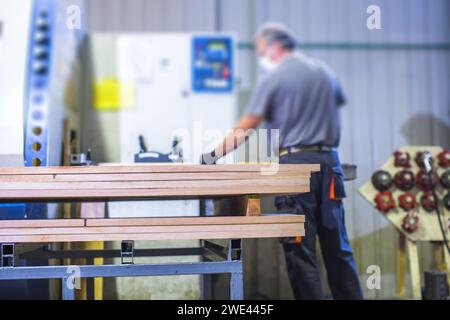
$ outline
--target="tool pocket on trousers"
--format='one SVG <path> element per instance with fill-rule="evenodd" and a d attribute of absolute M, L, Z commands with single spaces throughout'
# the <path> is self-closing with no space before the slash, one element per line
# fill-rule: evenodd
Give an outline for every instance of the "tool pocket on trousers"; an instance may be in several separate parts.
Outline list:
<path fill-rule="evenodd" d="M 338 168 L 333 168 L 332 174 L 332 178 L 330 188 L 330 199 L 333 200 L 340 200 L 346 197 L 346 195 L 344 183 L 344 178 L 342 169 L 340 167 Z"/>

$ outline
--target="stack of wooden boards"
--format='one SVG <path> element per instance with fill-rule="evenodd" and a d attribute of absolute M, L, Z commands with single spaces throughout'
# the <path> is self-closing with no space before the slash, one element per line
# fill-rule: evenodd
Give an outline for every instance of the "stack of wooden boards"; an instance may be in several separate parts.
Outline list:
<path fill-rule="evenodd" d="M 247 207 L 247 216 L 227 217 L 188 217 L 166 218 L 112 219 L 73 219 L 0 221 L 0 242 L 44 242 L 142 240 L 254 238 L 304 236 L 304 217 L 299 215 L 253 216 L 259 214 L 259 196 L 293 194 L 308 192 L 311 172 L 319 171 L 319 165 L 280 164 L 276 171 L 270 171 L 268 165 L 216 165 L 210 166 L 198 165 L 152 164 L 150 165 L 108 165 L 81 167 L 34 167 L 0 168 L 0 202 L 18 202 L 37 201 L 48 202 L 59 201 L 64 202 L 75 201 L 86 202 L 161 198 L 166 199 L 235 196 L 249 196 Z"/>
<path fill-rule="evenodd" d="M 304 215 L 262 215 L 249 217 L 198 217 L 115 219 L 64 219 L 42 220 L 9 220 L 0 221 L 0 243 L 70 242 L 89 241 L 151 240 L 202 239 L 263 238 L 272 237 L 295 237 L 304 235 Z"/>
<path fill-rule="evenodd" d="M 104 200 L 165 197 L 211 197 L 254 194 L 264 195 L 291 194 L 309 192 L 309 180 L 311 171 L 319 171 L 318 165 L 279 165 L 278 170 L 273 172 L 267 171 L 268 166 L 258 165 L 213 165 L 209 166 L 180 164 L 176 165 L 152 165 L 118 165 L 75 167 L 30 167 L 0 168 L 0 201 L 18 200 L 22 201 L 31 200 L 95 200 L 100 199 Z"/>

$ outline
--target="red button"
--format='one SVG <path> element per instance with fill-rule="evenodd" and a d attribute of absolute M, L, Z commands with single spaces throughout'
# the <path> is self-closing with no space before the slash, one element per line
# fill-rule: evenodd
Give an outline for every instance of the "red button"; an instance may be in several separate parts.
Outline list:
<path fill-rule="evenodd" d="M 230 75 L 230 70 L 228 68 L 224 68 L 223 71 L 223 77 L 228 78 Z"/>

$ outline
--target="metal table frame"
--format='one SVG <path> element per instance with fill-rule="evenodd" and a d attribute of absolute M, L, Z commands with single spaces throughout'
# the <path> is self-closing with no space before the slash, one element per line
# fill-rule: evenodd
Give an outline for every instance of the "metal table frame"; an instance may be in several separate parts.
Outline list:
<path fill-rule="evenodd" d="M 89 250 L 51 250 L 45 247 L 22 253 L 15 253 L 15 244 L 1 244 L 1 251 L 0 280 L 52 279 L 62 279 L 62 299 L 75 300 L 75 288 L 74 284 L 76 278 L 86 278 L 91 280 L 88 284 L 88 297 L 93 298 L 93 277 L 123 277 L 181 275 L 191 275 L 195 274 L 204 275 L 227 273 L 231 274 L 230 283 L 230 299 L 235 300 L 243 300 L 243 278 L 242 239 L 237 239 L 221 241 L 211 241 L 201 240 L 201 246 L 188 248 L 146 249 L 134 249 L 134 241 L 122 241 L 121 249 Z M 74 266 L 61 265 L 51 266 L 37 266 L 15 267 L 16 258 L 29 258 L 37 257 L 48 259 L 69 259 L 85 258 L 88 264 L 75 266 L 79 272 L 75 277 L 73 273 Z M 150 257 L 152 256 L 200 256 L 202 261 L 198 262 L 158 264 L 134 264 L 134 257 Z M 94 258 L 112 258 L 121 256 L 121 264 L 93 265 Z M 208 294 L 205 281 L 201 281 L 201 297 L 204 298 Z"/>

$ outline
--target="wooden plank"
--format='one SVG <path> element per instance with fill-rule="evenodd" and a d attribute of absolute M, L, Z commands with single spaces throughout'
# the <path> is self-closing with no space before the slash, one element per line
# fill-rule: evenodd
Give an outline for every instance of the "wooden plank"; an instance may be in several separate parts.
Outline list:
<path fill-rule="evenodd" d="M 447 280 L 449 287 L 450 285 L 450 255 L 446 247 L 444 242 L 441 247 L 442 253 L 443 251 L 443 256 L 446 270 L 445 271 L 447 275 Z"/>
<path fill-rule="evenodd" d="M 0 220 L 0 228 L 29 228 L 33 227 L 38 228 L 63 227 L 81 227 L 85 226 L 85 219 L 48 219 L 34 220 L 30 219 L 30 220 L 24 219 L 26 220 Z"/>
<path fill-rule="evenodd" d="M 102 182 L 50 182 L 46 183 L 34 182 L 30 183 L 0 182 L 0 190 L 70 190 L 77 189 L 75 190 L 88 189 L 92 190 L 111 189 L 163 189 L 198 188 L 218 188 L 231 187 L 236 188 L 253 186 L 258 187 L 262 186 L 269 190 L 274 186 L 286 186 L 309 185 L 309 179 L 287 178 L 281 179 L 249 180 L 221 180 L 217 181 L 213 180 L 203 181 L 148 181 Z"/>
<path fill-rule="evenodd" d="M 257 195 L 249 195 L 247 199 L 246 216 L 257 216 L 261 215 L 261 206 L 260 197 Z"/>
<path fill-rule="evenodd" d="M 241 238 L 287 237 L 304 235 L 304 216 L 298 215 L 264 215 L 266 216 L 236 217 L 201 217 L 118 219 L 77 219 L 39 220 L 22 220 L 0 221 L 0 242 L 61 242 L 135 240 L 159 240 L 182 239 L 218 239 Z"/>
<path fill-rule="evenodd" d="M 265 186 L 248 186 L 239 188 L 231 187 L 216 189 L 195 188 L 185 189 L 137 189 L 123 190 L 119 189 L 87 190 L 53 190 L 5 190 L 0 193 L 0 201 L 6 201 L 19 200 L 23 201 L 30 200 L 43 200 L 47 201 L 72 200 L 111 200 L 115 199 L 119 200 L 132 199 L 161 198 L 165 198 L 169 197 L 174 198 L 200 197 L 227 196 L 249 194 L 262 194 L 266 195 L 289 194 L 293 194 L 309 192 L 309 185 L 297 185 L 295 186 L 274 186 L 269 189 Z"/>
<path fill-rule="evenodd" d="M 445 252 L 446 248 L 444 247 L 444 243 L 436 242 L 431 243 L 431 244 L 433 252 L 433 265 L 435 269 L 444 272 L 446 271 L 446 267 L 443 253 Z"/>
<path fill-rule="evenodd" d="M 178 233 L 193 232 L 205 232 L 238 231 L 243 235 L 248 231 L 262 231 L 273 228 L 277 228 L 280 230 L 298 230 L 303 228 L 303 223 L 292 223 L 290 224 L 277 224 L 276 226 L 269 224 L 256 224 L 240 225 L 236 224 L 226 225 L 216 225 L 174 226 L 153 226 L 101 227 L 70 227 L 38 228 L 6 228 L 0 229 L 0 235 L 36 235 L 59 234 L 104 234 L 123 233 L 127 234 L 138 233 L 161 233 L 174 232 Z"/>
<path fill-rule="evenodd" d="M 88 166 L 84 167 L 80 166 L 41 167 L 0 167 L 0 175 L 19 175 L 52 174 L 56 175 L 61 174 L 75 174 L 98 173 L 177 173 L 203 173 L 208 172 L 212 173 L 223 172 L 254 172 L 261 173 L 263 168 L 268 168 L 270 165 L 252 164 L 237 164 L 215 165 L 174 164 L 123 165 L 115 164 L 104 164 L 97 166 Z M 320 165 L 312 164 L 280 164 L 278 172 L 301 172 L 306 173 L 320 171 Z"/>
<path fill-rule="evenodd" d="M 279 171 L 272 175 L 265 175 L 259 171 L 264 165 L 216 165 L 212 166 L 192 165 L 161 165 L 115 165 L 76 167 L 0 168 L 0 200 L 6 201 L 17 200 L 40 200 L 44 201 L 75 200 L 102 200 L 147 198 L 221 196 L 256 194 L 274 195 L 279 194 L 295 194 L 309 191 L 309 179 L 311 171 L 319 168 L 319 165 L 279 165 Z M 95 175 L 91 182 L 89 175 Z M 136 178 L 141 180 L 131 180 Z M 153 180 L 143 180 L 149 178 Z"/>
<path fill-rule="evenodd" d="M 42 243 L 49 242 L 56 242 L 105 241 L 138 240 L 188 240 L 211 239 L 253 238 L 289 237 L 298 236 L 304 236 L 304 229 L 299 229 L 294 231 L 290 230 L 269 229 L 271 230 L 255 231 L 247 231 L 243 237 L 243 233 L 239 231 L 223 232 L 225 231 L 215 232 L 171 233 L 155 233 L 133 234 L 103 234 L 63 235 L 30 235 L 0 236 L 0 242 L 27 243 L 34 243 L 38 242 Z"/>
<path fill-rule="evenodd" d="M 279 224 L 304 223 L 305 219 L 304 215 L 272 214 L 274 215 L 248 216 L 225 216 L 203 217 L 165 217 L 137 218 L 97 219 L 52 219 L 30 220 L 0 220 L 0 228 L 41 228 L 64 227 L 81 227 L 85 226 L 89 227 L 102 226 L 171 226 L 194 225 L 219 225 L 238 224 L 242 225 L 253 224 Z"/>
<path fill-rule="evenodd" d="M 217 172 L 213 174 L 209 172 L 203 173 L 130 173 L 105 173 L 59 174 L 44 174 L 26 175 L 18 174 L 0 175 L 0 182 L 6 183 L 13 182 L 83 182 L 106 181 L 159 181 L 212 180 L 234 180 L 239 179 L 248 180 L 253 179 L 258 180 L 272 178 L 282 179 L 283 178 L 299 178 L 310 179 L 310 173 L 306 172 L 286 172 L 282 171 L 270 176 L 262 175 L 256 172 Z"/>
<path fill-rule="evenodd" d="M 406 280 L 405 282 L 406 276 L 406 245 L 407 237 L 402 233 L 398 231 L 398 248 L 396 260 L 396 295 L 398 299 L 403 299 L 405 296 Z"/>
<path fill-rule="evenodd" d="M 422 295 L 421 293 L 420 270 L 419 265 L 419 261 L 418 248 L 417 243 L 409 240 L 406 240 L 407 249 L 408 253 L 408 261 L 410 273 L 412 293 L 412 299 L 420 300 Z"/>
<path fill-rule="evenodd" d="M 204 217 L 178 217 L 170 218 L 172 217 L 154 218 L 129 218 L 107 219 L 86 219 L 86 226 L 159 226 L 170 225 L 174 226 L 179 225 L 212 225 L 241 224 L 241 225 L 262 223 L 267 224 L 290 223 L 304 223 L 305 219 L 304 215 L 280 215 L 277 214 L 273 215 L 249 216 L 226 216 Z"/>

